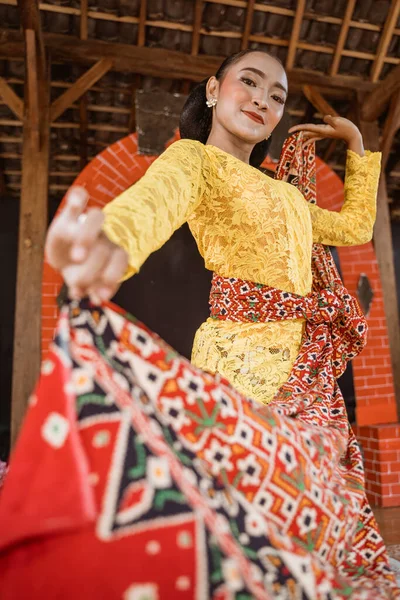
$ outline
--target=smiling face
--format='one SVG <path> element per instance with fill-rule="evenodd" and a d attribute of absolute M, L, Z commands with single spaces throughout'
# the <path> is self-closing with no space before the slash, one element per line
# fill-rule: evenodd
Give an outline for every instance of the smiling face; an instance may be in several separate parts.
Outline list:
<path fill-rule="evenodd" d="M 229 66 L 222 79 L 218 81 L 214 76 L 207 83 L 207 98 L 217 98 L 217 103 L 213 109 L 213 118 L 210 138 L 213 140 L 235 138 L 246 145 L 252 146 L 268 137 L 282 117 L 288 89 L 286 74 L 281 64 L 272 57 L 262 52 L 252 52 L 242 57 L 235 63 Z"/>

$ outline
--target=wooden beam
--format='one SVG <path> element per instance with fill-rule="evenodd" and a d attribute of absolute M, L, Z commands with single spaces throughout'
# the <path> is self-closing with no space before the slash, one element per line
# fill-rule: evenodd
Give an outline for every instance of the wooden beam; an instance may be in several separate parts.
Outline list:
<path fill-rule="evenodd" d="M 41 315 L 43 259 L 48 209 L 47 205 L 50 138 L 49 117 L 49 81 L 44 52 L 41 56 L 41 42 L 40 21 L 35 21 L 35 3 L 21 2 L 26 13 L 22 13 L 22 21 L 26 38 L 26 71 L 30 77 L 29 69 L 36 60 L 34 72 L 37 79 L 35 84 L 28 81 L 25 87 L 25 107 L 23 137 L 22 173 L 20 204 L 18 254 L 14 340 L 11 420 L 11 439 L 14 444 L 26 411 L 27 404 L 40 371 L 41 353 Z M 36 127 L 34 110 L 37 95 L 40 108 L 38 139 L 31 132 Z"/>
<path fill-rule="evenodd" d="M 147 4 L 147 0 L 141 0 L 140 5 L 139 23 L 138 28 L 138 40 L 137 45 L 142 48 L 145 44 L 145 32 L 146 24 Z"/>
<path fill-rule="evenodd" d="M 295 58 L 297 46 L 298 41 L 304 12 L 305 8 L 306 0 L 298 0 L 293 24 L 291 37 L 287 56 L 286 65 L 286 69 L 289 70 L 293 68 L 295 62 Z"/>
<path fill-rule="evenodd" d="M 400 88 L 400 65 L 397 65 L 387 76 L 383 81 L 379 82 L 364 101 L 361 110 L 361 116 L 364 121 L 374 121 L 380 116 L 393 93 Z"/>
<path fill-rule="evenodd" d="M 202 19 L 203 12 L 204 0 L 196 0 L 195 4 L 194 15 L 193 31 L 192 38 L 192 45 L 191 52 L 192 56 L 197 56 L 199 51 L 200 39 L 200 34 Z"/>
<path fill-rule="evenodd" d="M 94 85 L 113 65 L 113 61 L 109 59 L 101 59 L 91 68 L 78 79 L 72 87 L 67 90 L 51 104 L 50 119 L 52 123 L 54 121 L 78 99 Z"/>
<path fill-rule="evenodd" d="M 248 48 L 249 37 L 251 33 L 251 30 L 253 19 L 255 4 L 255 0 L 248 0 L 247 6 L 245 23 L 243 33 L 241 45 L 241 50 L 244 50 Z"/>
<path fill-rule="evenodd" d="M 386 165 L 395 136 L 400 127 L 400 88 L 392 97 L 388 113 L 383 130 L 382 139 L 382 170 L 385 171 Z"/>
<path fill-rule="evenodd" d="M 139 20 L 137 17 L 119 16 L 101 11 L 89 11 L 89 16 L 94 19 L 107 20 L 136 24 Z M 81 11 L 77 8 L 63 5 L 59 6 L 47 3 L 40 3 L 40 9 L 44 12 L 52 12 L 67 15 L 79 16 Z M 341 26 L 343 21 L 343 18 L 327 15 L 323 15 L 318 12 L 313 12 L 309 11 L 304 13 L 304 19 Z M 271 5 L 267 5 L 256 3 L 255 8 L 256 11 L 291 17 L 295 17 L 295 10 Z M 358 29 L 379 32 L 383 29 L 380 25 L 356 20 L 350 20 L 350 27 Z M 237 8 L 246 8 L 248 0 L 223 0 L 207 0 L 208 3 L 222 4 L 226 6 L 231 6 Z M 17 6 L 17 0 L 0 0 L 0 4 L 13 6 Z M 394 35 L 400 35 L 400 28 L 394 28 Z M 147 21 L 145 25 L 151 25 L 153 21 Z M 162 21 L 156 21 L 159 23 L 165 23 Z M 167 22 L 170 26 L 172 22 Z"/>
<path fill-rule="evenodd" d="M 349 0 L 347 3 L 345 14 L 342 22 L 339 37 L 336 46 L 335 51 L 330 70 L 330 75 L 333 76 L 337 74 L 339 67 L 342 54 L 347 37 L 350 25 L 352 15 L 354 11 L 355 5 L 357 0 Z"/>
<path fill-rule="evenodd" d="M 80 13 L 80 38 L 84 40 L 88 39 L 88 0 L 81 0 L 80 5 L 81 8 Z"/>
<path fill-rule="evenodd" d="M 191 81 L 199 81 L 214 74 L 222 62 L 223 57 L 199 55 L 193 56 L 180 52 L 157 48 L 145 47 L 141 48 L 134 45 L 105 42 L 97 40 L 80 40 L 71 36 L 49 33 L 45 33 L 44 38 L 47 47 L 51 52 L 53 60 L 85 64 L 105 58 L 113 60 L 114 64 L 113 68 L 118 71 L 129 71 L 143 75 L 148 75 L 156 77 L 165 77 L 168 72 L 168 78 L 175 79 L 187 79 Z M 303 69 L 290 69 L 288 72 L 289 84 L 308 84 L 340 90 L 355 90 L 372 91 L 376 85 L 371 82 L 362 80 L 358 77 L 339 75 L 332 77 Z M 0 58 L 17 58 L 23 56 L 24 50 L 19 32 L 11 30 L 0 30 Z"/>
<path fill-rule="evenodd" d="M 322 115 L 326 115 L 339 116 L 337 112 L 328 102 L 316 88 L 312 86 L 308 85 L 304 85 L 302 89 L 304 94 L 309 101 Z"/>
<path fill-rule="evenodd" d="M 374 83 L 379 79 L 388 47 L 395 29 L 400 10 L 400 0 L 392 0 L 389 12 L 379 42 L 375 60 L 371 70 L 371 79 Z"/>
<path fill-rule="evenodd" d="M 37 59 L 37 67 L 41 78 L 45 78 L 46 68 L 46 60 L 45 49 L 41 27 L 41 20 L 38 0 L 17 0 L 18 7 L 20 16 L 20 20 L 23 31 L 30 30 L 34 31 L 35 35 L 35 42 L 37 45 L 36 51 Z"/>
<path fill-rule="evenodd" d="M 79 105 L 80 127 L 80 169 L 83 170 L 87 163 L 88 159 L 88 146 L 87 142 L 88 130 L 88 105 L 87 94 L 83 94 L 80 100 Z M 85 40 L 88 38 L 88 0 L 80 0 L 80 39 Z"/>
<path fill-rule="evenodd" d="M 39 145 L 39 91 L 38 70 L 39 66 L 38 62 L 38 58 L 36 50 L 36 33 L 31 29 L 25 30 L 27 54 L 26 52 L 26 66 L 28 94 L 29 103 L 27 109 L 29 113 L 28 117 L 29 121 L 29 129 L 32 140 L 32 147 L 38 149 Z"/>
<path fill-rule="evenodd" d="M 384 172 L 382 171 L 379 185 L 377 203 L 377 216 L 374 231 L 374 247 L 379 267 L 388 333 L 390 348 L 398 414 L 400 419 L 400 330 L 397 299 L 396 281 L 390 217 L 386 186 L 386 180 Z M 379 152 L 379 127 L 377 122 L 368 122 L 360 121 L 360 127 L 366 149 Z"/>
<path fill-rule="evenodd" d="M 18 96 L 7 82 L 0 76 L 0 97 L 2 97 L 5 103 L 11 111 L 15 114 L 18 119 L 22 121 L 23 117 L 24 107 L 23 100 Z"/>

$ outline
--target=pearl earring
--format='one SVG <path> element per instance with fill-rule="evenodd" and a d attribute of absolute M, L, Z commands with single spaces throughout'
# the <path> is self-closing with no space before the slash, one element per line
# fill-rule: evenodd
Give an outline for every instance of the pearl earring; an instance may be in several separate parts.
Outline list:
<path fill-rule="evenodd" d="M 210 108 L 214 107 L 217 103 L 217 99 L 214 97 L 206 101 L 206 104 L 208 108 Z"/>
<path fill-rule="evenodd" d="M 271 137 L 271 133 L 269 133 L 266 137 L 265 139 L 267 140 Z"/>

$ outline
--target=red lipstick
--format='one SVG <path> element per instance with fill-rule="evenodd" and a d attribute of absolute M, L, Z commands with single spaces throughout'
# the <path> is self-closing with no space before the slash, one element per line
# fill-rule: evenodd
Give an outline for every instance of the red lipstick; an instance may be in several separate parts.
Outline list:
<path fill-rule="evenodd" d="M 247 111 L 242 111 L 247 116 L 252 119 L 252 120 L 261 124 L 264 124 L 264 119 L 258 114 L 253 112 Z"/>

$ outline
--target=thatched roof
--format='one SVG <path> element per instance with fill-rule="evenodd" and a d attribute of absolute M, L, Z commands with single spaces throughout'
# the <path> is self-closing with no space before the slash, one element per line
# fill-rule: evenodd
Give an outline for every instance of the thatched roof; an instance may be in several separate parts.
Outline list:
<path fill-rule="evenodd" d="M 398 0 L 361 0 L 354 2 L 343 0 L 306 0 L 303 14 L 299 20 L 299 2 L 287 0 L 249 2 L 240 0 L 208 1 L 183 0 L 90 0 L 62 0 L 51 0 L 40 4 L 43 33 L 65 35 L 83 39 L 174 50 L 191 55 L 223 57 L 248 46 L 267 50 L 277 56 L 294 72 L 309 72 L 340 77 L 351 85 L 322 89 L 324 95 L 339 114 L 355 118 L 355 91 L 364 82 L 374 82 L 384 78 L 400 61 L 400 26 L 395 8 Z M 87 160 L 108 145 L 134 129 L 136 125 L 134 97 L 137 89 L 155 89 L 186 95 L 194 83 L 186 79 L 170 78 L 166 68 L 165 79 L 136 74 L 131 68 L 128 73 L 118 69 L 103 76 L 81 101 L 65 112 L 52 124 L 51 137 L 50 193 L 61 197 Z M 21 160 L 22 126 L 5 104 L 0 104 L 0 166 L 9 193 L 18 196 L 21 183 Z M 53 53 L 51 69 L 51 87 L 53 100 L 60 95 L 88 68 L 84 64 L 62 60 Z M 389 197 L 392 201 L 392 213 L 400 213 L 400 137 L 398 133 L 387 164 Z M 293 124 L 307 119 L 318 119 L 319 115 L 305 97 L 299 85 L 294 85 L 287 106 Z M 24 65 L 22 57 L 0 59 L 0 74 L 22 97 L 24 77 Z M 19 30 L 19 18 L 16 0 L 0 0 L 0 27 L 10 30 Z M 342 175 L 344 168 L 344 147 L 340 144 L 334 147 L 327 142 L 321 142 L 318 152 Z M 348 12 L 353 3 L 354 12 Z"/>

